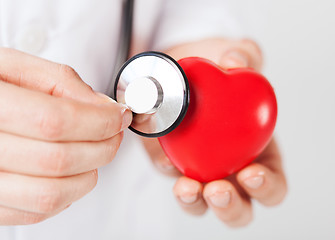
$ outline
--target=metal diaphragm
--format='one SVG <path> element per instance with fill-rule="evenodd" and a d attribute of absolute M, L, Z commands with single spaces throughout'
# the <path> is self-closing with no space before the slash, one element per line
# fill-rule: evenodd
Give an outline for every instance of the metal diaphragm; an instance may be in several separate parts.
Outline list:
<path fill-rule="evenodd" d="M 182 69 L 176 61 L 168 55 L 158 52 L 144 52 L 133 57 L 126 62 L 120 70 L 116 78 L 114 91 L 117 102 L 124 104 L 133 112 L 133 121 L 129 128 L 136 133 L 142 136 L 149 137 L 159 137 L 164 135 L 176 128 L 185 116 L 189 103 L 189 88 L 186 76 Z"/>

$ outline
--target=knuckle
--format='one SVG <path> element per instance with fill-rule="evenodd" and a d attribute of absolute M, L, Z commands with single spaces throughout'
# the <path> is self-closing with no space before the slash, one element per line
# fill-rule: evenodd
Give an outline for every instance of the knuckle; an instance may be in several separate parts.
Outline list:
<path fill-rule="evenodd" d="M 24 212 L 22 218 L 22 223 L 23 225 L 27 225 L 36 224 L 41 222 L 45 220 L 46 218 L 47 217 L 41 214 L 36 213 Z"/>
<path fill-rule="evenodd" d="M 62 193 L 60 189 L 54 185 L 50 184 L 51 185 L 46 185 L 41 188 L 40 192 L 37 197 L 37 211 L 40 213 L 45 213 L 45 214 L 53 212 L 61 207 L 62 203 Z"/>
<path fill-rule="evenodd" d="M 58 140 L 62 135 L 64 131 L 65 121 L 63 116 L 64 115 L 60 113 L 60 109 L 55 109 L 53 108 L 49 110 L 44 110 L 44 111 L 39 118 L 37 123 L 40 131 L 42 135 L 42 137 L 48 140 Z"/>
<path fill-rule="evenodd" d="M 58 69 L 61 75 L 65 77 L 64 78 L 68 79 L 75 78 L 79 78 L 78 73 L 70 66 L 63 64 L 59 64 L 58 67 Z"/>
<path fill-rule="evenodd" d="M 70 159 L 68 151 L 64 145 L 59 144 L 55 143 L 52 147 L 48 149 L 46 155 L 42 160 L 43 164 L 44 163 L 42 167 L 45 171 L 54 176 L 64 176 L 69 172 L 70 168 Z"/>
<path fill-rule="evenodd" d="M 70 129 L 69 124 L 73 123 L 69 120 L 74 119 L 78 119 L 78 111 L 76 108 L 76 106 L 71 103 L 66 102 L 62 102 L 62 104 L 57 104 L 57 106 L 52 106 L 44 110 L 37 121 L 42 137 L 50 141 L 62 140 L 66 136 L 66 132 Z"/>

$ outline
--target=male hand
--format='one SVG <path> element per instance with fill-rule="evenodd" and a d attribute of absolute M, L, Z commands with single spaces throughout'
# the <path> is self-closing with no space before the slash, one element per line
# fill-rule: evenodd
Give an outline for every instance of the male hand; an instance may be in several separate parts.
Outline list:
<path fill-rule="evenodd" d="M 169 160 L 162 149 L 157 139 L 153 139 L 143 138 L 143 142 L 155 166 L 164 173 L 170 175 L 179 176 L 174 188 L 174 193 L 181 207 L 187 212 L 194 215 L 201 215 L 205 213 L 208 207 L 212 209 L 221 221 L 232 227 L 240 227 L 248 224 L 252 219 L 252 204 L 251 200 L 254 199 L 266 206 L 273 206 L 278 204 L 284 199 L 287 189 L 286 181 L 282 167 L 281 158 L 276 142 L 273 138 L 261 155 L 252 163 L 238 172 L 224 179 L 214 181 L 204 184 L 181 175 L 179 171 L 173 167 Z M 250 67 L 260 72 L 262 64 L 262 55 L 258 46 L 252 40 L 243 40 L 210 39 L 202 41 L 186 44 L 175 47 L 165 52 L 177 60 L 185 57 L 194 56 L 202 57 L 213 61 L 224 69 Z"/>
<path fill-rule="evenodd" d="M 89 86 L 84 83 L 73 69 L 67 66 L 50 62 L 12 49 L 0 48 L 0 196 L 0 225 L 34 224 L 59 213 L 93 189 L 97 182 L 97 168 L 107 164 L 113 159 L 122 138 L 122 130 L 128 127 L 132 119 L 131 112 L 104 95 L 95 93 Z"/>

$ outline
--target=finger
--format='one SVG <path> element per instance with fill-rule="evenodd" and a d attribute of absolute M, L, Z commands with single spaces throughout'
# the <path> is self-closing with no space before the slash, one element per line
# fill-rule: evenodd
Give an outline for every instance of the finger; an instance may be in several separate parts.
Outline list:
<path fill-rule="evenodd" d="M 6 207 L 12 208 L 24 211 L 46 214 L 52 213 L 67 206 L 85 195 L 93 189 L 97 182 L 97 171 L 95 170 L 89 172 L 69 177 L 59 178 L 44 178 L 13 174 L 4 172 L 0 172 L 0 205 Z"/>
<path fill-rule="evenodd" d="M 64 98 L 57 98 L 38 92 L 18 87 L 9 83 L 0 82 L 0 131 L 43 140 L 54 141 L 97 141 L 110 138 L 124 129 L 131 123 L 132 115 L 130 111 L 125 107 L 111 100 L 99 105 L 95 105 Z"/>
<path fill-rule="evenodd" d="M 165 52 L 176 59 L 179 59 L 190 56 L 196 56 L 205 58 L 210 60 L 217 64 L 226 69 L 231 68 L 241 68 L 248 67 L 253 68 L 258 71 L 260 71 L 263 63 L 262 53 L 258 45 L 253 41 L 249 39 L 235 40 L 217 38 L 213 38 L 188 44 L 183 44 L 168 50 Z"/>
<path fill-rule="evenodd" d="M 168 176 L 177 177 L 181 176 L 181 174 L 174 166 L 170 161 L 166 155 L 159 142 L 158 139 L 154 138 L 146 138 L 142 137 L 142 142 L 145 148 L 151 159 L 154 166 L 162 173 Z"/>
<path fill-rule="evenodd" d="M 35 224 L 43 221 L 51 217 L 56 215 L 70 206 L 70 204 L 63 209 L 60 209 L 54 212 L 46 214 L 36 213 L 19 210 L 0 206 L 0 225 L 7 225 L 5 226 L 14 225 L 22 225 Z"/>
<path fill-rule="evenodd" d="M 214 212 L 218 218 L 229 226 L 234 227 L 239 227 L 244 226 L 251 222 L 252 218 L 252 208 L 249 199 L 242 197 L 241 196 L 232 183 L 226 180 L 218 180 L 209 183 L 205 186 L 203 194 L 204 198 L 209 206 Z"/>
<path fill-rule="evenodd" d="M 29 175 L 55 177 L 68 176 L 90 171 L 105 165 L 112 161 L 121 142 L 123 134 L 121 133 L 109 139 L 98 142 L 71 142 L 67 143 L 61 142 L 56 142 L 58 143 L 34 140 L 0 132 L 0 169 L 3 171 L 12 172 Z"/>
<path fill-rule="evenodd" d="M 178 179 L 174 187 L 173 191 L 176 197 L 179 204 L 185 212 L 186 212 L 193 215 L 201 215 L 205 213 L 207 209 L 207 205 L 203 198 L 202 197 L 202 193 L 203 187 L 201 183 L 192 179 L 191 179 L 184 176 Z"/>
<path fill-rule="evenodd" d="M 218 63 L 221 67 L 226 68 L 241 68 L 248 67 L 253 68 L 258 71 L 260 71 L 263 63 L 263 59 L 261 51 L 257 44 L 253 41 L 248 39 L 243 39 L 243 40 L 231 42 L 227 48 L 223 49 L 223 53 Z"/>
<path fill-rule="evenodd" d="M 65 97 L 83 101 L 86 102 L 99 102 L 101 100 L 88 85 L 84 83 L 76 72 L 71 67 L 61 64 L 54 63 L 50 61 L 15 50 L 7 48 L 0 48 L 0 80 L 22 87 L 43 92 L 58 97 Z"/>
<path fill-rule="evenodd" d="M 284 198 L 287 192 L 287 185 L 284 173 L 282 167 L 280 153 L 273 139 L 268 146 L 255 162 L 242 170 L 237 174 L 237 179 L 239 183 L 248 194 L 253 198 L 257 200 L 264 205 L 271 206 L 279 204 Z"/>

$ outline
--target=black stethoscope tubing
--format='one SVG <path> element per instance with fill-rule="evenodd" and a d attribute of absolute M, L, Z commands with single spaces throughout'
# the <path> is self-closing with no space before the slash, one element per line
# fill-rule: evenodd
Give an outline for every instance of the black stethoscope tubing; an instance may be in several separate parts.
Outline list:
<path fill-rule="evenodd" d="M 118 48 L 117 53 L 115 57 L 115 61 L 113 69 L 113 74 L 112 79 L 109 83 L 107 91 L 107 95 L 115 99 L 114 91 L 115 79 L 117 75 L 119 70 L 122 66 L 127 60 L 129 56 L 130 52 L 131 40 L 132 36 L 133 20 L 134 4 L 134 0 L 123 0 L 122 5 L 121 24 L 119 36 Z"/>

